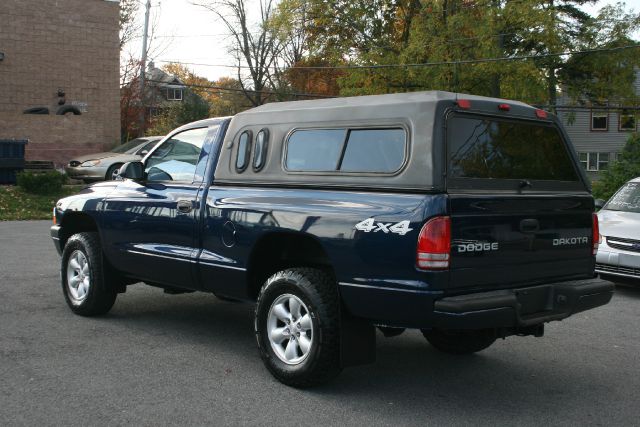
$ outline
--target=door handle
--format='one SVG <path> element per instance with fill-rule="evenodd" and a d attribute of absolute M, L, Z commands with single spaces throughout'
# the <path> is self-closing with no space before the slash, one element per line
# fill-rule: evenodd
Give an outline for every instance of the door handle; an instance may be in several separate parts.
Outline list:
<path fill-rule="evenodd" d="M 193 201 L 189 200 L 179 200 L 177 203 L 177 208 L 180 213 L 188 213 L 192 211 L 194 206 L 193 205 Z"/>

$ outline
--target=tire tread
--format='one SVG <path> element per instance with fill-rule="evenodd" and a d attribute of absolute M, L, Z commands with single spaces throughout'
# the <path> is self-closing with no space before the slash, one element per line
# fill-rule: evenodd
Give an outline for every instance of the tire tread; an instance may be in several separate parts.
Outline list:
<path fill-rule="evenodd" d="M 297 267 L 278 272 L 271 276 L 265 283 L 260 292 L 256 306 L 256 319 L 259 314 L 261 306 L 271 287 L 275 284 L 283 282 L 299 286 L 307 293 L 312 301 L 317 302 L 314 307 L 318 314 L 319 345 L 321 346 L 317 360 L 313 361 L 312 367 L 303 375 L 282 371 L 272 364 L 266 349 L 260 348 L 261 356 L 270 372 L 280 381 L 293 387 L 304 388 L 324 383 L 337 376 L 340 372 L 340 302 L 335 281 L 325 271 L 314 268 Z M 260 344 L 259 333 L 256 322 L 256 333 Z"/>
<path fill-rule="evenodd" d="M 116 289 L 111 282 L 104 265 L 101 246 L 99 236 L 97 232 L 83 232 L 71 236 L 67 242 L 63 251 L 61 266 L 61 281 L 64 295 L 68 305 L 74 313 L 83 316 L 95 316 L 105 314 L 111 309 L 115 302 L 117 295 Z M 91 270 L 91 280 L 92 282 L 89 296 L 79 305 L 73 305 L 70 300 L 66 285 L 66 276 L 67 260 L 72 251 L 77 249 L 84 250 L 87 257 L 88 257 Z"/>

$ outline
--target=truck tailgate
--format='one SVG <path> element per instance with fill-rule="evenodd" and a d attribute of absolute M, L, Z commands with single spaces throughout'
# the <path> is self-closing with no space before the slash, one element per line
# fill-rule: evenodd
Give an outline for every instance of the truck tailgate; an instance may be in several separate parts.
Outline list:
<path fill-rule="evenodd" d="M 595 262 L 592 253 L 592 201 L 589 195 L 581 196 L 556 194 L 552 196 L 515 195 L 509 196 L 451 195 L 450 206 L 452 225 L 451 270 L 450 288 L 476 287 L 481 288 L 499 288 L 515 286 L 525 283 L 540 283 L 550 280 L 556 281 L 566 279 L 593 276 Z"/>

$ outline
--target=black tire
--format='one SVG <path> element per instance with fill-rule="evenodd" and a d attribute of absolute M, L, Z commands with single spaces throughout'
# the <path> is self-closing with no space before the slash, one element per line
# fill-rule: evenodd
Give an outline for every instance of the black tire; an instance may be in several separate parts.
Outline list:
<path fill-rule="evenodd" d="M 49 108 L 47 107 L 34 107 L 26 109 L 22 113 L 24 114 L 29 114 L 44 115 L 48 115 L 49 113 Z"/>
<path fill-rule="evenodd" d="M 293 268 L 276 273 L 268 279 L 261 289 L 255 311 L 255 332 L 261 357 L 267 368 L 275 378 L 286 385 L 303 388 L 327 382 L 341 372 L 339 347 L 340 337 L 340 302 L 335 281 L 324 271 L 311 268 Z M 296 364 L 285 363 L 275 352 L 268 335 L 268 319 L 274 302 L 287 295 L 293 295 L 303 303 L 307 312 L 311 318 L 311 343 L 304 359 Z"/>
<path fill-rule="evenodd" d="M 422 330 L 423 335 L 432 346 L 441 351 L 450 354 L 455 354 L 459 355 L 476 353 L 487 348 L 493 344 L 497 337 L 494 329 L 469 330 L 444 330 L 432 329 L 430 330 Z"/>
<path fill-rule="evenodd" d="M 61 278 L 63 292 L 66 302 L 73 312 L 79 315 L 86 316 L 102 315 L 108 312 L 114 304 L 117 294 L 115 286 L 107 280 L 98 233 L 94 232 L 84 232 L 73 235 L 69 238 L 63 250 L 61 266 Z M 85 257 L 88 264 L 87 268 L 89 279 L 88 290 L 81 299 L 75 297 L 72 293 L 73 285 L 69 285 L 69 275 L 75 275 L 74 269 L 70 264 L 70 258 L 78 256 L 78 252 Z"/>
<path fill-rule="evenodd" d="M 66 114 L 81 115 L 82 113 L 78 107 L 71 105 L 63 105 L 57 109 L 56 115 L 68 115 Z"/>
<path fill-rule="evenodd" d="M 117 163 L 109 167 L 105 176 L 105 180 L 109 181 L 111 180 L 115 180 L 115 178 L 114 173 L 120 169 L 120 167 L 124 164 L 120 163 Z"/>

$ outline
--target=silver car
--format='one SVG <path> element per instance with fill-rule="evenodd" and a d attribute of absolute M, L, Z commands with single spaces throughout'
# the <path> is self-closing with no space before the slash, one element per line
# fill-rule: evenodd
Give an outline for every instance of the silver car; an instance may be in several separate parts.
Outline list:
<path fill-rule="evenodd" d="M 603 279 L 622 284 L 640 285 L 640 176 L 624 184 L 604 206 L 598 213 L 601 240 L 596 257 L 596 271 Z"/>
<path fill-rule="evenodd" d="M 81 180 L 88 182 L 93 181 L 110 180 L 114 180 L 120 167 L 126 162 L 139 160 L 151 150 L 163 137 L 161 136 L 151 136 L 134 139 L 107 152 L 97 153 L 83 156 L 72 159 L 65 167 L 65 171 L 70 178 Z"/>

